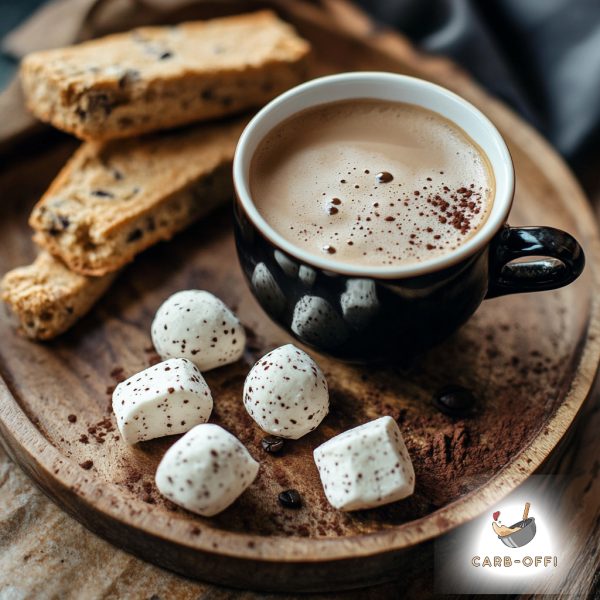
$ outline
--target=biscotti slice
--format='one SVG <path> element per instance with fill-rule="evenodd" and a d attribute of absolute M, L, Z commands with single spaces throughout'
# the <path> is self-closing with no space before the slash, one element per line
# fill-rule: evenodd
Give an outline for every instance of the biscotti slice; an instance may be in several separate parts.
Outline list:
<path fill-rule="evenodd" d="M 22 63 L 21 78 L 29 109 L 40 119 L 84 139 L 105 140 L 130 136 L 230 114 L 261 105 L 304 79 L 309 45 L 269 10 L 236 16 L 164 27 L 144 27 L 125 33 L 116 34 L 70 47 L 38 52 L 28 55 Z"/>
<path fill-rule="evenodd" d="M 63 169 L 33 210 L 29 223 L 35 230 L 34 240 L 41 246 L 62 259 L 70 269 L 85 275 L 100 276 L 120 268 L 133 259 L 141 251 L 159 241 L 169 239 L 175 233 L 231 198 L 232 194 L 231 166 L 236 144 L 246 121 L 236 120 L 155 134 L 143 137 L 105 143 L 89 142 L 83 144 Z"/>
<path fill-rule="evenodd" d="M 101 277 L 88 277 L 72 272 L 59 260 L 42 251 L 31 265 L 17 268 L 5 274 L 0 285 L 2 298 L 11 308 L 18 319 L 21 331 L 31 339 L 48 340 L 64 332 L 89 311 L 92 306 L 108 288 L 116 276 L 117 272 Z"/>

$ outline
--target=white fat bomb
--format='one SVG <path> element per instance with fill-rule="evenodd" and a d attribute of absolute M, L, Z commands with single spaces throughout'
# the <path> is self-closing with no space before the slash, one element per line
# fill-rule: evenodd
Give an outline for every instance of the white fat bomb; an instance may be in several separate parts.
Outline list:
<path fill-rule="evenodd" d="M 144 370 L 117 385 L 112 396 L 112 404 L 120 433 L 126 443 L 131 444 L 163 436 L 182 433 L 201 423 L 205 423 L 209 419 L 213 406 L 213 401 L 210 389 L 196 366 L 186 359 L 177 358 L 165 361 Z"/>
<path fill-rule="evenodd" d="M 237 361 L 242 356 L 246 341 L 246 335 L 243 327 L 232 311 L 219 299 L 208 292 L 199 290 L 185 290 L 176 293 L 167 299 L 159 308 L 152 324 L 151 333 L 154 346 L 161 358 L 182 357 L 190 359 L 202 372 Z"/>
<path fill-rule="evenodd" d="M 212 424 L 203 424 L 195 427 L 174 444 L 166 453 L 159 465 L 156 474 L 156 484 L 160 492 L 174 503 L 202 516 L 210 517 L 222 511 L 232 504 L 255 479 L 259 469 L 259 463 L 255 461 L 241 442 L 231 434 L 219 426 Z"/>
<path fill-rule="evenodd" d="M 246 410 L 263 431 L 276 436 L 292 439 L 297 439 L 315 429 L 327 414 L 329 409 L 329 398 L 327 382 L 322 371 L 309 355 L 291 344 L 274 349 L 264 356 L 255 364 L 245 380 L 243 397 Z"/>
<path fill-rule="evenodd" d="M 390 416 L 384 416 L 335 436 L 314 450 L 314 457 L 327 499 L 333 507 L 345 511 L 373 508 L 405 498 L 413 493 L 415 481 L 414 469 L 397 423 Z"/>

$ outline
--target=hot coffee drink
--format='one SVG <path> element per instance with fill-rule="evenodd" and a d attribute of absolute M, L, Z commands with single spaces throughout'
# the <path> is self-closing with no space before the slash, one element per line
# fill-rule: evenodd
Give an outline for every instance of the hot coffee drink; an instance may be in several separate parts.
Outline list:
<path fill-rule="evenodd" d="M 237 147 L 233 167 L 236 192 L 234 224 L 238 256 L 253 295 L 269 316 L 296 338 L 319 351 L 352 362 L 391 362 L 405 367 L 465 323 L 485 298 L 564 287 L 580 275 L 586 259 L 577 241 L 565 232 L 549 227 L 510 227 L 506 224 L 514 193 L 514 170 L 508 148 L 498 131 L 477 109 L 453 93 L 426 81 L 391 73 L 357 72 L 318 78 L 292 89 L 261 110 L 247 126 Z"/>
<path fill-rule="evenodd" d="M 250 173 L 250 187 L 254 202 L 264 218 L 274 229 L 293 244 L 315 255 L 328 256 L 337 262 L 371 266 L 379 266 L 420 262 L 453 251 L 476 233 L 487 220 L 494 198 L 494 178 L 486 155 L 463 130 L 437 113 L 409 104 L 365 99 L 335 102 L 314 107 L 297 114 L 274 127 L 260 143 L 253 157 Z"/>

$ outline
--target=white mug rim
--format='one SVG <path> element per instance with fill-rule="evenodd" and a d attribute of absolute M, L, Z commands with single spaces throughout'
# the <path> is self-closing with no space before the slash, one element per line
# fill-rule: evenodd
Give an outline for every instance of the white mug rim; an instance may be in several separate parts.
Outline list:
<path fill-rule="evenodd" d="M 303 263 L 334 273 L 356 277 L 399 279 L 429 274 L 450 267 L 466 260 L 480 251 L 488 244 L 505 223 L 511 208 L 514 194 L 514 167 L 509 151 L 503 138 L 491 121 L 478 109 L 466 100 L 446 88 L 422 79 L 393 73 L 379 72 L 350 72 L 312 79 L 285 92 L 264 106 L 247 124 L 237 144 L 233 164 L 233 178 L 236 195 L 247 216 L 255 226 L 272 244 Z M 476 118 L 500 158 L 495 161 L 486 151 L 496 182 L 496 190 L 491 212 L 481 228 L 463 244 L 451 252 L 429 259 L 412 263 L 384 266 L 357 265 L 342 262 L 330 257 L 320 257 L 297 246 L 285 238 L 270 225 L 259 212 L 251 197 L 249 182 L 249 172 L 252 155 L 248 156 L 248 147 L 257 129 L 270 119 L 273 112 L 299 96 L 309 94 L 322 87 L 357 82 L 377 83 L 386 82 L 419 88 L 423 93 L 441 95 L 465 109 Z M 305 109 L 325 102 L 307 102 L 305 106 L 274 122 L 268 127 L 267 132 L 285 119 Z M 362 98 L 366 97 L 349 94 L 345 99 Z M 500 177 L 502 185 L 498 185 Z"/>

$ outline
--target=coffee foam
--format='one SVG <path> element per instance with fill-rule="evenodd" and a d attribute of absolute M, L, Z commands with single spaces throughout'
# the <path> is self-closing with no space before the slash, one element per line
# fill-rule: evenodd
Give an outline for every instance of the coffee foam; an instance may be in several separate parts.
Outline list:
<path fill-rule="evenodd" d="M 251 165 L 250 187 L 254 202 L 267 222 L 294 245 L 318 256 L 327 256 L 337 262 L 374 266 L 415 263 L 451 252 L 471 237 L 486 222 L 494 197 L 493 175 L 483 151 L 459 127 L 435 113 L 413 105 L 373 100 L 351 100 L 322 105 L 302 112 L 276 126 L 259 145 Z"/>

